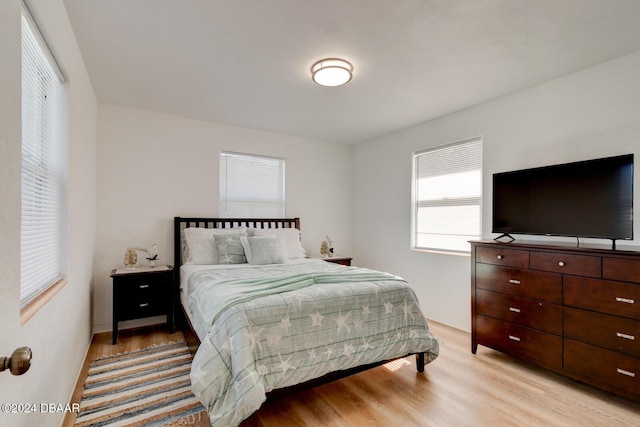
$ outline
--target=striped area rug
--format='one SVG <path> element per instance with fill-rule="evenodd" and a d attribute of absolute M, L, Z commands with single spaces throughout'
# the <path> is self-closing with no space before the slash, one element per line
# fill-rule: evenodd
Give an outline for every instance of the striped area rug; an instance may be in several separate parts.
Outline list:
<path fill-rule="evenodd" d="M 75 423 L 75 427 L 104 426 L 114 427 L 121 426 L 150 427 L 172 425 L 194 425 L 209 420 L 204 408 L 191 392 L 191 385 L 189 375 L 191 364 L 191 357 L 185 342 L 176 342 L 111 356 L 100 357 L 91 362 L 80 405 L 80 410 Z"/>

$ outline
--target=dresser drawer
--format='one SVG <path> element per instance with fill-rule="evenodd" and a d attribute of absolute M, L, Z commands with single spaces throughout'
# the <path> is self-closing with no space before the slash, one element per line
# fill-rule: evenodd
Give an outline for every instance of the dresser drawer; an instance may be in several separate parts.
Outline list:
<path fill-rule="evenodd" d="M 476 261 L 482 263 L 513 267 L 525 268 L 529 267 L 529 251 L 500 248 L 477 247 L 476 252 Z"/>
<path fill-rule="evenodd" d="M 636 260 L 612 258 L 603 258 L 603 278 L 608 279 L 640 283 L 640 260 Z"/>
<path fill-rule="evenodd" d="M 521 357 L 533 359 L 548 367 L 555 369 L 562 369 L 562 337 L 538 331 L 511 323 L 495 319 L 478 314 L 475 319 L 476 325 L 476 337 L 478 344 L 484 345 L 506 353 Z"/>
<path fill-rule="evenodd" d="M 558 303 L 562 303 L 562 276 L 558 274 L 491 265 L 476 263 L 476 287 L 493 291 L 511 294 L 528 298 Z"/>
<path fill-rule="evenodd" d="M 567 276 L 564 279 L 564 304 L 568 306 L 576 307 L 640 320 L 640 285 L 621 282 Z"/>
<path fill-rule="evenodd" d="M 532 252 L 530 255 L 530 267 L 535 270 L 539 270 L 571 275 L 575 275 L 600 278 L 602 271 L 602 259 L 596 256 L 574 255 L 562 253 L 546 252 Z"/>
<path fill-rule="evenodd" d="M 640 394 L 640 359 L 609 350 L 564 338 L 564 369 L 571 374 L 593 381 L 602 383 L 619 388 L 631 393 Z"/>
<path fill-rule="evenodd" d="M 640 321 L 604 314 L 572 308 L 564 307 L 564 333 L 565 337 L 617 351 L 638 357 L 640 357 Z"/>
<path fill-rule="evenodd" d="M 562 335 L 562 306 L 544 301 L 539 301 L 507 294 L 499 293 L 481 289 L 476 289 L 476 309 L 478 314 L 482 314 L 496 318 L 558 335 Z"/>

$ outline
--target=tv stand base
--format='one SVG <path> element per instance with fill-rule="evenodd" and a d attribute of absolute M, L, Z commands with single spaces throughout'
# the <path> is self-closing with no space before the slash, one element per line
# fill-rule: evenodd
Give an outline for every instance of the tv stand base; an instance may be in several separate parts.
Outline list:
<path fill-rule="evenodd" d="M 511 236 L 511 235 L 507 233 L 504 233 L 499 236 L 493 239 L 496 241 L 504 243 L 510 243 L 516 240 L 515 239 L 515 238 Z M 508 240 L 504 241 L 499 240 L 505 238 Z"/>

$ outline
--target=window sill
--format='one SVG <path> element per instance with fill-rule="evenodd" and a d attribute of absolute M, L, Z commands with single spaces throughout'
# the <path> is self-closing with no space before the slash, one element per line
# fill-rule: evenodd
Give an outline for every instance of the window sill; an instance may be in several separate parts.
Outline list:
<path fill-rule="evenodd" d="M 32 301 L 22 308 L 20 312 L 20 322 L 22 326 L 33 317 L 46 303 L 52 299 L 54 295 L 64 287 L 69 281 L 65 279 L 61 279 L 43 292 Z"/>
<path fill-rule="evenodd" d="M 425 253 L 429 253 L 443 255 L 449 255 L 469 258 L 470 256 L 470 252 L 463 252 L 451 251 L 434 249 L 414 248 L 409 249 L 412 251 Z"/>

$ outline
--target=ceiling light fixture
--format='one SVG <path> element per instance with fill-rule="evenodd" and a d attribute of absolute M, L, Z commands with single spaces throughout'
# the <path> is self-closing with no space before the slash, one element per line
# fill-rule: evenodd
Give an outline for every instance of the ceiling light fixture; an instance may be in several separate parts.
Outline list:
<path fill-rule="evenodd" d="M 313 81 L 319 85 L 332 87 L 343 85 L 350 81 L 352 77 L 353 67 L 350 63 L 344 60 L 335 58 L 328 58 L 316 62 L 311 68 Z"/>

